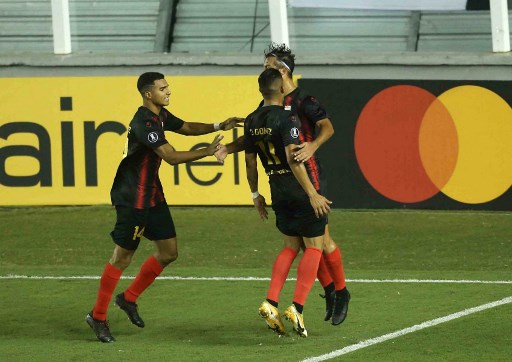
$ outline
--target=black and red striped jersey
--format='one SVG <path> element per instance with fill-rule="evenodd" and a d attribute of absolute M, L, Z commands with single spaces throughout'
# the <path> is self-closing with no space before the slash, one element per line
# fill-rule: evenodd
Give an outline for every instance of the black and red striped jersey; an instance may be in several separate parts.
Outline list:
<path fill-rule="evenodd" d="M 288 110 L 297 115 L 301 124 L 300 143 L 309 142 L 313 141 L 316 136 L 316 122 L 329 117 L 326 111 L 316 98 L 310 95 L 299 87 L 298 87 L 285 96 L 283 104 L 285 110 Z M 313 155 L 309 160 L 304 163 L 313 184 L 316 190 L 320 190 L 320 173 L 321 169 L 320 162 L 317 156 Z"/>
<path fill-rule="evenodd" d="M 111 191 L 111 200 L 113 205 L 120 206 L 127 206 L 142 209 L 152 207 L 161 202 L 165 201 L 164 195 L 158 172 L 162 160 L 154 150 L 167 142 L 164 131 L 172 131 L 180 129 L 185 122 L 162 107 L 159 115 L 155 114 L 146 107 L 140 106 L 129 125 L 127 138 L 122 160 L 118 167 Z"/>

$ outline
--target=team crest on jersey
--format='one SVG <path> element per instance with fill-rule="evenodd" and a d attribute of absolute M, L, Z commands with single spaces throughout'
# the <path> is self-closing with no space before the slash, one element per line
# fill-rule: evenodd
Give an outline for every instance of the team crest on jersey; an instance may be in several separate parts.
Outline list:
<path fill-rule="evenodd" d="M 148 140 L 150 143 L 154 143 L 158 141 L 159 137 L 157 133 L 156 132 L 152 132 L 148 134 Z"/>
<path fill-rule="evenodd" d="M 290 131 L 291 137 L 294 138 L 298 138 L 299 136 L 299 129 L 295 127 L 293 127 Z"/>

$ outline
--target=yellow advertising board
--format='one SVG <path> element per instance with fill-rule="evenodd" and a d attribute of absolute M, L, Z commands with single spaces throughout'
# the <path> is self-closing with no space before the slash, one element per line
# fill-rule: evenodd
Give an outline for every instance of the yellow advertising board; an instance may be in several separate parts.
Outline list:
<path fill-rule="evenodd" d="M 136 87 L 137 77 L 115 77 L 4 78 L 0 80 L 0 192 L 0 205 L 85 205 L 110 203 L 110 190 L 122 153 L 129 123 L 142 101 Z M 245 117 L 255 109 L 261 100 L 256 76 L 167 76 L 172 94 L 168 110 L 186 121 L 207 123 L 220 122 L 231 116 Z M 223 165 L 217 163 L 214 157 L 175 166 L 162 164 L 160 175 L 168 203 L 174 205 L 252 205 L 245 169 L 244 153 L 228 156 Z M 188 150 L 213 140 L 214 134 L 188 137 L 166 132 L 167 140 L 178 150 Z M 266 174 L 260 169 L 260 192 L 271 199 Z M 243 127 L 231 131 L 223 132 L 225 144 L 243 134 Z"/>

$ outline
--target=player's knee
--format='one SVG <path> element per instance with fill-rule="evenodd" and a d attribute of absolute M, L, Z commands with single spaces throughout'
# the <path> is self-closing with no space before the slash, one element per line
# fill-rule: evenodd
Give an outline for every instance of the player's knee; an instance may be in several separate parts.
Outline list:
<path fill-rule="evenodd" d="M 113 255 L 111 259 L 110 260 L 110 264 L 116 268 L 121 270 L 125 270 L 130 264 L 132 259 L 132 255 Z"/>
<path fill-rule="evenodd" d="M 160 254 L 159 261 L 164 267 L 170 264 L 176 260 L 177 260 L 178 256 L 178 252 L 176 250 L 175 252 L 171 252 L 162 254 Z"/>
<path fill-rule="evenodd" d="M 337 247 L 337 246 L 333 239 L 329 236 L 324 239 L 324 243 L 323 250 L 328 253 L 330 253 L 336 249 Z"/>

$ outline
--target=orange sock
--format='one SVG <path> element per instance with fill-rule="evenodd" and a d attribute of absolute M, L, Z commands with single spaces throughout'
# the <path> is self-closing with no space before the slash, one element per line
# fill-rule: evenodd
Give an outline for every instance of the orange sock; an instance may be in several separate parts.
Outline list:
<path fill-rule="evenodd" d="M 142 265 L 140 270 L 138 274 L 134 280 L 126 290 L 124 294 L 125 299 L 130 302 L 135 302 L 142 292 L 150 285 L 151 285 L 158 275 L 160 275 L 163 270 L 163 268 L 154 256 L 150 256 Z"/>
<path fill-rule="evenodd" d="M 269 289 L 267 295 L 267 299 L 277 302 L 279 302 L 279 295 L 283 287 L 285 282 L 291 266 L 298 252 L 291 248 L 285 247 L 281 251 L 276 258 L 273 266 L 270 284 Z"/>
<path fill-rule="evenodd" d="M 315 280 L 322 252 L 319 248 L 307 247 L 298 266 L 296 285 L 294 293 L 293 302 L 303 306 L 311 288 Z"/>
<path fill-rule="evenodd" d="M 317 278 L 322 286 L 324 288 L 333 282 L 333 279 L 332 279 L 326 264 L 324 254 L 322 254 L 320 261 L 318 270 L 317 274 Z"/>
<path fill-rule="evenodd" d="M 338 290 L 344 289 L 346 285 L 341 253 L 338 247 L 334 251 L 329 254 L 325 254 L 325 262 L 328 269 L 333 280 L 335 285 L 335 289 Z"/>
<path fill-rule="evenodd" d="M 103 321 L 106 320 L 106 316 L 108 308 L 112 295 L 121 276 L 122 270 L 116 268 L 109 263 L 105 267 L 100 280 L 100 284 L 95 305 L 93 309 L 93 317 L 94 319 Z"/>

